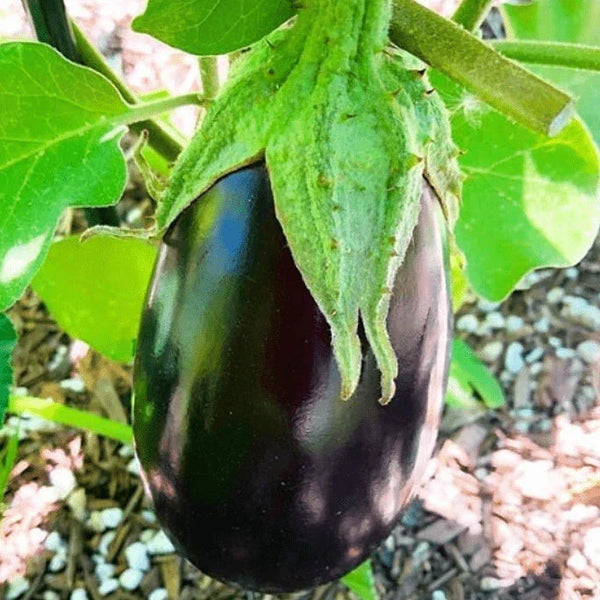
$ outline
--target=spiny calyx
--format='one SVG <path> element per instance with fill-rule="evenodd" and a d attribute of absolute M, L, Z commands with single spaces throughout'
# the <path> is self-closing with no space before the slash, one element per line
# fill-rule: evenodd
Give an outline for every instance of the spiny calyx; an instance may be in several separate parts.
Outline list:
<path fill-rule="evenodd" d="M 342 379 L 341 397 L 351 397 L 360 376 L 362 357 L 357 331 L 360 319 L 381 373 L 381 402 L 389 401 L 394 393 L 398 367 L 386 327 L 392 285 L 418 219 L 423 176 L 427 177 L 445 206 L 447 215 L 453 215 L 459 188 L 458 172 L 446 112 L 436 94 L 431 93 L 420 64 L 403 52 L 386 47 L 390 12 L 389 0 L 309 0 L 294 24 L 279 30 L 255 46 L 238 64 L 193 140 L 178 161 L 157 215 L 157 226 L 163 231 L 185 207 L 223 175 L 260 160 L 266 160 L 272 183 L 276 212 L 301 275 L 331 326 L 334 351 Z"/>

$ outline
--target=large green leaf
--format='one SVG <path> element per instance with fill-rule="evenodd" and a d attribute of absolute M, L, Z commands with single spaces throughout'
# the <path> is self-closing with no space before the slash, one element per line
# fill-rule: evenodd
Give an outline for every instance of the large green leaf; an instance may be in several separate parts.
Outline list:
<path fill-rule="evenodd" d="M 5 411 L 7 407 L 10 388 L 12 384 L 12 378 L 11 355 L 16 342 L 16 333 L 10 321 L 6 315 L 0 313 L 0 428 L 3 421 Z"/>
<path fill-rule="evenodd" d="M 468 344 L 460 339 L 454 338 L 452 346 L 452 358 L 449 375 L 449 383 L 446 398 L 446 402 L 449 406 L 457 408 L 469 408 L 477 403 L 476 398 L 480 398 L 488 408 L 499 408 L 505 404 L 505 398 L 500 384 L 488 369 L 475 354 Z"/>
<path fill-rule="evenodd" d="M 549 266 L 563 267 L 578 262 L 585 254 L 595 239 L 600 223 L 599 172 L 598 154 L 590 134 L 579 120 L 573 121 L 558 137 L 550 138 L 532 132 L 510 121 L 502 115 L 478 102 L 457 85 L 438 73 L 432 73 L 432 80 L 452 110 L 452 127 L 454 140 L 463 151 L 460 162 L 465 177 L 462 207 L 455 231 L 457 242 L 467 259 L 467 275 L 474 292 L 491 300 L 502 300 L 526 273 L 534 269 Z"/>
<path fill-rule="evenodd" d="M 149 0 L 146 11 L 135 19 L 132 26 L 135 31 L 149 34 L 170 45 L 196 55 L 214 55 L 228 53 L 254 43 L 291 17 L 293 13 L 291 0 L 226 0 L 173 0 L 169 3 L 162 0 Z"/>
<path fill-rule="evenodd" d="M 126 362 L 132 359 L 144 298 L 156 256 L 156 247 L 138 239 L 96 236 L 83 243 L 75 236 L 55 242 L 51 247 L 47 257 L 32 283 L 34 289 L 44 301 L 52 315 L 63 329 L 72 336 L 83 340 L 100 352 L 117 361 Z"/>
<path fill-rule="evenodd" d="M 354 570 L 342 578 L 342 582 L 362 600 L 377 600 L 378 596 L 375 584 L 371 562 L 367 560 Z"/>
<path fill-rule="evenodd" d="M 0 194 L 0 309 L 6 308 L 17 299 L 43 260 L 59 217 L 66 206 L 107 206 L 118 200 L 126 183 L 126 165 L 118 143 L 125 129 L 118 118 L 127 113 L 128 108 L 114 87 L 102 77 L 89 69 L 71 63 L 50 47 L 38 43 L 12 42 L 0 45 Z"/>
<path fill-rule="evenodd" d="M 513 38 L 548 40 L 600 46 L 600 2 L 596 0 L 539 0 L 535 4 L 523 6 L 505 6 L 504 13 L 508 36 Z M 538 74 L 570 92 L 575 99 L 578 111 L 594 137 L 596 144 L 600 146 L 600 73 L 557 67 L 529 66 Z"/>

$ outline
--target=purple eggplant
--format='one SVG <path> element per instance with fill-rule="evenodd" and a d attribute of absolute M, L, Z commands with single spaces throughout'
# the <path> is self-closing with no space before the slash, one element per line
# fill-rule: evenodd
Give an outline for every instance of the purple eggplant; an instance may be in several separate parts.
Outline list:
<path fill-rule="evenodd" d="M 180 215 L 162 241 L 141 324 L 134 373 L 134 424 L 135 446 L 145 486 L 159 519 L 179 551 L 207 575 L 250 589 L 268 592 L 288 592 L 309 588 L 340 577 L 358 565 L 392 530 L 423 473 L 434 447 L 446 385 L 452 312 L 449 292 L 446 226 L 435 194 L 424 180 L 420 218 L 404 262 L 397 273 L 387 325 L 399 366 L 396 395 L 386 407 L 379 404 L 381 376 L 362 330 L 363 362 L 359 386 L 349 401 L 340 400 L 340 376 L 332 350 L 329 326 L 308 290 L 294 262 L 275 214 L 268 173 L 260 164 L 225 176 Z"/>

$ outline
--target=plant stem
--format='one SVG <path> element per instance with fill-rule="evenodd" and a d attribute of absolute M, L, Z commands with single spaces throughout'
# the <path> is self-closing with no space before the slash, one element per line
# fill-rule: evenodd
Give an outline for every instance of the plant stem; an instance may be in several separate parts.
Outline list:
<path fill-rule="evenodd" d="M 468 31 L 472 32 L 478 29 L 490 10 L 493 0 L 462 0 L 452 17 L 453 21 L 461 26 Z"/>
<path fill-rule="evenodd" d="M 504 57 L 458 25 L 425 8 L 413 0 L 395 0 L 390 35 L 391 40 L 399 46 L 458 82 L 485 101 L 491 106 L 531 129 L 552 136 L 558 134 L 574 115 L 574 107 L 571 98 L 566 94 L 515 63 Z"/>
<path fill-rule="evenodd" d="M 220 84 L 218 72 L 218 58 L 214 56 L 199 57 L 199 65 L 202 84 L 203 94 L 206 99 L 211 100 L 215 98 L 220 88 Z"/>
<path fill-rule="evenodd" d="M 137 104 L 139 100 L 109 66 L 98 50 L 93 46 L 74 22 L 71 22 L 76 45 L 81 57 L 82 63 L 103 75 L 116 87 L 126 101 L 131 104 Z M 148 144 L 169 161 L 174 162 L 182 150 L 182 145 L 158 123 L 151 120 L 131 124 L 131 128 L 138 133 L 144 130 L 148 131 Z"/>
<path fill-rule="evenodd" d="M 492 42 L 492 47 L 508 58 L 528 63 L 566 67 L 583 70 L 600 71 L 600 47 L 588 46 L 576 44 L 530 40 L 500 40 Z"/>
<path fill-rule="evenodd" d="M 57 423 L 90 431 L 110 438 L 123 443 L 131 443 L 133 438 L 131 426 L 113 420 L 101 417 L 87 411 L 72 408 L 48 399 L 26 396 L 10 396 L 7 411 L 16 414 L 22 414 L 26 413 Z"/>
<path fill-rule="evenodd" d="M 130 105 L 130 110 L 125 114 L 110 120 L 116 125 L 138 123 L 141 121 L 146 121 L 152 117 L 156 116 L 182 106 L 189 105 L 205 105 L 207 101 L 203 97 L 196 93 L 189 93 L 183 95 L 170 97 L 150 102 Z"/>

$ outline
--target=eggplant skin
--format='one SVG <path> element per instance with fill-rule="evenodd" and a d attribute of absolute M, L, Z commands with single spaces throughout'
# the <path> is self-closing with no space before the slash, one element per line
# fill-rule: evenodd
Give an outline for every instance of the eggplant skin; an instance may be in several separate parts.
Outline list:
<path fill-rule="evenodd" d="M 227 175 L 181 214 L 167 233 L 161 245 L 142 320 L 134 370 L 134 438 L 144 484 L 161 523 L 180 552 L 207 575 L 250 589 L 266 592 L 296 592 L 339 578 L 358 565 L 390 532 L 421 477 L 434 447 L 446 384 L 452 315 L 449 292 L 446 231 L 437 199 L 425 181 L 420 219 L 404 262 L 396 277 L 387 327 L 400 364 L 396 395 L 386 407 L 379 404 L 380 374 L 363 335 L 364 360 L 359 387 L 348 401 L 340 400 L 340 375 L 333 355 L 329 326 L 302 280 L 275 215 L 268 174 L 261 164 Z"/>

